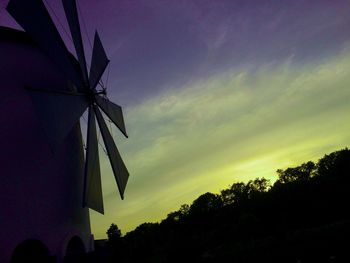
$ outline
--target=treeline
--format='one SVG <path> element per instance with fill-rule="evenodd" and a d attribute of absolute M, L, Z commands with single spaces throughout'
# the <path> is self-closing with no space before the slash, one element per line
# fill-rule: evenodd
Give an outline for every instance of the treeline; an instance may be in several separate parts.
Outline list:
<path fill-rule="evenodd" d="M 232 184 L 229 188 L 222 190 L 220 194 L 206 193 L 200 196 L 190 205 L 182 205 L 180 209 L 169 214 L 159 223 L 144 223 L 122 237 L 118 227 L 113 224 L 107 233 L 110 241 L 104 251 L 109 251 L 109 261 L 114 262 L 350 262 L 347 250 L 350 244 L 349 207 L 350 150 L 346 148 L 326 155 L 316 163 L 309 161 L 298 166 L 277 171 L 278 179 L 273 185 L 266 178 L 258 178 L 245 183 L 240 182 Z"/>

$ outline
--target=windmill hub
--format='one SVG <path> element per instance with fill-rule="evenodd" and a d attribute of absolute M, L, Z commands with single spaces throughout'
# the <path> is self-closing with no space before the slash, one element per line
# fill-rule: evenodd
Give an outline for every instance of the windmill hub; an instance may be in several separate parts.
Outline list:
<path fill-rule="evenodd" d="M 93 102 L 95 102 L 95 98 L 96 92 L 94 90 L 90 89 L 86 91 L 86 95 L 90 103 Z"/>

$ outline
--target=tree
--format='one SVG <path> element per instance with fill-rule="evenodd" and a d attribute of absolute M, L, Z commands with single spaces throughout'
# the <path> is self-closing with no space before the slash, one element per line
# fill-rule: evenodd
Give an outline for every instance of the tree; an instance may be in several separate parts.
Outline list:
<path fill-rule="evenodd" d="M 311 161 L 308 162 L 303 164 L 299 166 L 291 168 L 288 168 L 284 170 L 280 169 L 276 170 L 279 177 L 279 182 L 284 183 L 288 183 L 299 180 L 307 180 L 312 177 L 316 169 L 316 165 Z"/>
<path fill-rule="evenodd" d="M 210 211 L 219 209 L 222 205 L 222 201 L 219 195 L 214 194 L 209 192 L 208 192 L 195 199 L 189 209 L 189 214 L 193 214 L 191 215 L 205 213 Z"/>
<path fill-rule="evenodd" d="M 257 178 L 253 180 L 250 180 L 247 185 L 249 185 L 249 186 L 252 191 L 259 192 L 265 192 L 269 190 L 271 186 L 271 184 L 269 180 L 264 178 Z"/>
<path fill-rule="evenodd" d="M 232 198 L 235 203 L 242 202 L 240 201 L 248 199 L 248 190 L 246 186 L 243 182 L 238 182 L 240 183 L 235 183 L 231 186 L 230 190 L 232 194 Z"/>
<path fill-rule="evenodd" d="M 246 184 L 245 188 L 245 192 L 247 196 L 247 198 L 251 200 L 252 199 L 259 198 L 259 196 L 263 193 L 267 192 L 269 190 L 271 186 L 270 181 L 264 178 L 257 178 L 253 180 L 251 180 Z"/>
<path fill-rule="evenodd" d="M 338 151 L 333 152 L 327 155 L 326 155 L 318 161 L 317 166 L 317 170 L 316 174 L 319 176 L 331 176 L 342 177 L 348 180 L 349 167 L 350 159 L 350 151 L 347 147 L 345 149 Z"/>
<path fill-rule="evenodd" d="M 136 227 L 133 231 L 128 233 L 128 234 L 133 233 L 133 235 L 138 237 L 139 238 L 145 239 L 146 238 L 153 235 L 158 229 L 159 227 L 159 223 L 155 223 L 145 222 L 147 223 L 143 223 Z"/>
<path fill-rule="evenodd" d="M 232 204 L 234 201 L 234 195 L 232 193 L 231 189 L 225 189 L 221 191 L 221 196 L 220 194 L 222 201 L 222 202 L 224 206 Z"/>
<path fill-rule="evenodd" d="M 109 228 L 106 233 L 108 237 L 108 239 L 110 242 L 114 242 L 120 240 L 121 236 L 121 232 L 117 225 L 113 223 L 112 223 L 110 227 Z"/>
<path fill-rule="evenodd" d="M 241 202 L 243 200 L 247 200 L 249 196 L 249 187 L 247 187 L 247 185 L 242 182 L 238 182 L 238 183 L 231 184 L 233 185 L 228 189 L 222 190 L 221 193 L 221 198 L 223 205 L 229 205 L 235 203 Z"/>
<path fill-rule="evenodd" d="M 190 206 L 188 204 L 185 204 L 181 205 L 181 206 L 179 210 L 180 214 L 181 214 L 181 218 L 185 217 L 189 214 Z"/>

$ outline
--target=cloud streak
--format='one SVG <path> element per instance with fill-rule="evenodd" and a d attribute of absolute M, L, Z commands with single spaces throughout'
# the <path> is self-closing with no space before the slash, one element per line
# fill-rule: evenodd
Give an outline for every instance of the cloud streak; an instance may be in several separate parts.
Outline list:
<path fill-rule="evenodd" d="M 235 181 L 246 181 L 262 175 L 274 181 L 276 169 L 298 164 L 303 161 L 320 158 L 324 153 L 349 145 L 350 141 L 348 116 L 350 109 L 348 102 L 350 97 L 350 51 L 346 50 L 338 56 L 329 61 L 303 65 L 293 64 L 291 59 L 275 66 L 263 65 L 258 70 L 240 69 L 231 70 L 205 78 L 193 80 L 182 86 L 164 92 L 138 105 L 126 109 L 126 117 L 130 138 L 126 141 L 115 135 L 131 174 L 125 201 L 116 201 L 116 189 L 107 162 L 103 160 L 104 188 L 107 215 L 103 217 L 92 212 L 92 225 L 97 237 L 101 237 L 112 222 L 116 222 L 125 232 L 145 221 L 156 221 L 165 217 L 167 213 L 178 208 L 182 203 L 188 203 L 201 194 L 207 191 L 217 192 Z"/>

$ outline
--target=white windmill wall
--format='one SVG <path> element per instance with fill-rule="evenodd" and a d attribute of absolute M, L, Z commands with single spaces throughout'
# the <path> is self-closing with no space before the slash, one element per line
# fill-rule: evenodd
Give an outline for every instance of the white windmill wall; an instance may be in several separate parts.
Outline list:
<path fill-rule="evenodd" d="M 79 236 L 83 241 L 87 252 L 92 248 L 88 208 L 82 209 L 83 177 L 83 154 L 81 134 L 79 124 L 72 130 L 57 152 L 52 153 L 36 115 L 33 106 L 24 86 L 51 89 L 61 89 L 67 86 L 67 81 L 60 72 L 42 52 L 26 38 L 25 33 L 5 30 L 0 27 L 0 181 L 0 198 L 1 202 L 0 213 L 0 262 L 9 262 L 12 252 L 18 244 L 27 239 L 37 239 L 43 242 L 48 248 L 51 254 L 57 256 L 60 262 L 63 258 L 67 244 L 73 236 Z"/>

